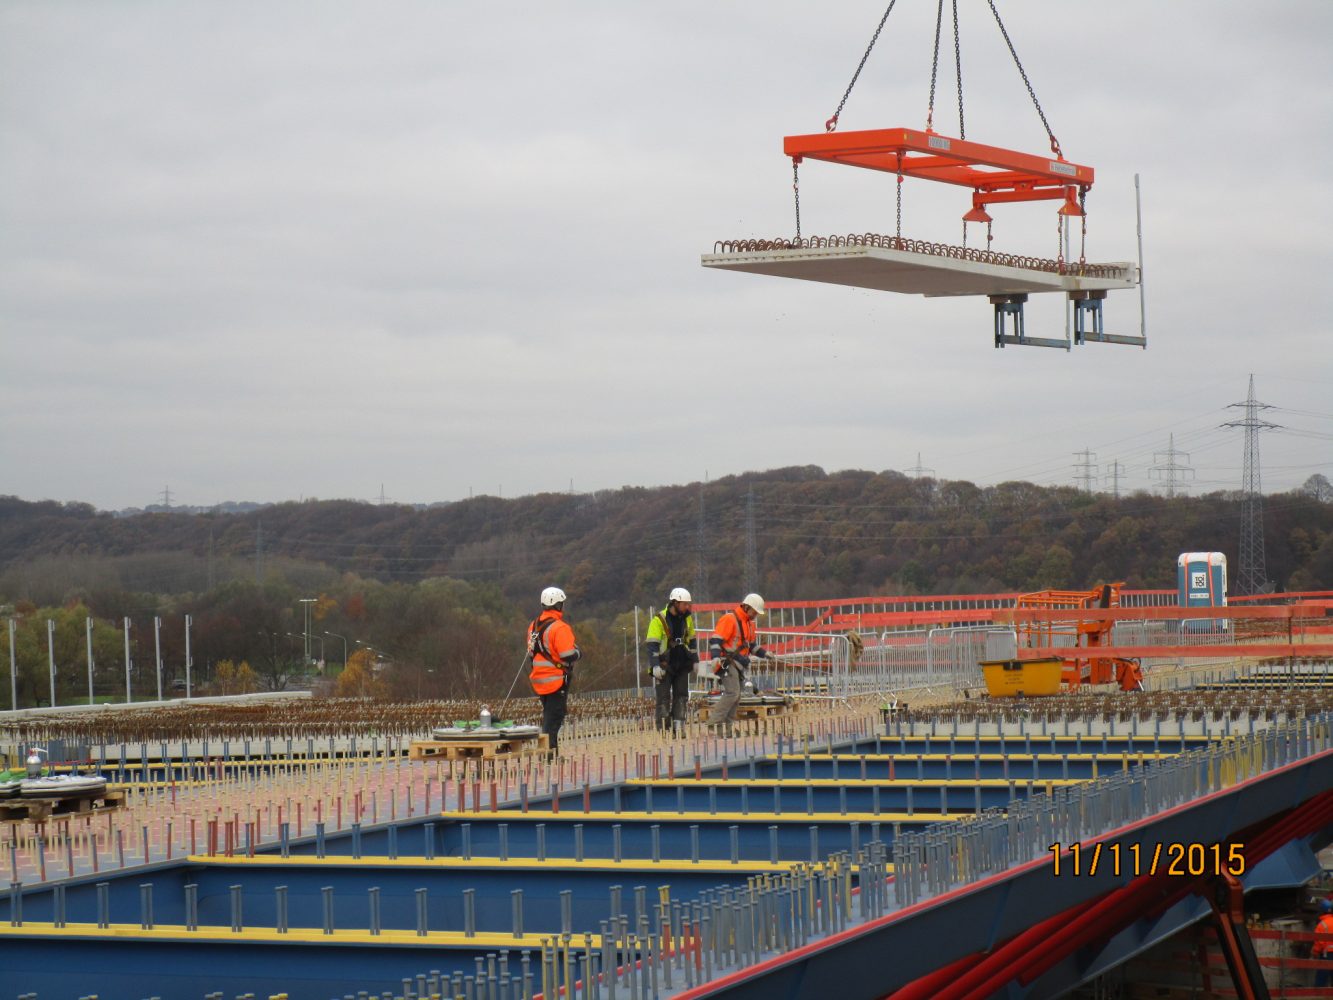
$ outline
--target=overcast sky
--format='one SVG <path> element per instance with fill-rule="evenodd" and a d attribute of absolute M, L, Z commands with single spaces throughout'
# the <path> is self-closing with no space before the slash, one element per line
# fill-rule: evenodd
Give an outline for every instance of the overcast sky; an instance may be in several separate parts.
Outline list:
<path fill-rule="evenodd" d="M 1277 429 L 1262 436 L 1263 488 L 1271 493 L 1333 471 L 1333 352 L 1328 291 L 1333 265 L 1333 2 L 1036 0 L 997 4 L 1064 155 L 1098 171 L 1088 202 L 1088 259 L 1135 260 L 1134 173 L 1141 174 L 1149 349 L 1094 344 L 1067 351 L 991 347 L 991 308 L 984 299 L 938 300 L 702 269 L 698 260 L 719 238 L 792 235 L 795 223 L 783 135 L 823 130 L 885 6 L 872 2 L 381 2 L 0 1 L 0 492 L 117 507 L 153 504 L 169 484 L 174 503 L 385 496 L 407 502 L 677 483 L 787 465 L 906 470 L 919 463 L 941 478 L 1073 484 L 1085 448 L 1100 477 L 1117 469 L 1121 491 L 1158 485 L 1172 433 L 1190 493 L 1241 486 L 1243 433 L 1218 426 L 1241 417 L 1249 374 Z M 984 0 L 960 0 L 966 137 L 1042 155 L 1047 137 Z M 899 0 L 841 118 L 841 129 L 926 125 L 935 3 Z M 803 233 L 894 232 L 893 180 L 881 174 L 811 163 L 802 172 Z M 911 180 L 904 186 L 903 235 L 958 244 L 967 191 Z M 1054 203 L 997 207 L 995 250 L 1055 256 Z M 948 24 L 934 112 L 938 132 L 959 132 Z M 1028 304 L 1028 333 L 1063 337 L 1063 303 L 1048 295 Z M 1139 332 L 1138 295 L 1113 291 L 1106 304 L 1108 332 Z"/>

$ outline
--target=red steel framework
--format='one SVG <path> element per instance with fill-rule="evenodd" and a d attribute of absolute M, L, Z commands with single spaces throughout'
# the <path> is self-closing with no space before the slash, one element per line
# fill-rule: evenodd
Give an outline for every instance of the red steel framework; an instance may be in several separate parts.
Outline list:
<path fill-rule="evenodd" d="M 1013 626 L 1030 644 L 1019 646 L 1018 657 L 1025 660 L 1080 655 L 1114 663 L 1114 659 L 1181 658 L 1333 658 L 1333 592 L 1268 595 L 1268 599 L 1291 600 L 1295 603 L 1262 604 L 1249 601 L 1218 607 L 1183 608 L 1172 604 L 1138 604 L 1144 598 L 1175 596 L 1169 592 L 1126 592 L 1120 592 L 1119 599 L 1135 599 L 1134 606 L 1090 607 L 1022 607 L 1023 595 L 1013 594 L 867 598 L 824 602 L 768 601 L 768 626 L 820 633 L 889 631 L 934 626 L 989 624 Z M 1233 642 L 1204 644 L 1186 643 L 1110 646 L 1109 627 L 1117 622 L 1211 620 L 1232 621 Z M 1076 651 L 1054 642 L 1056 627 L 1098 637 L 1099 641 Z M 699 603 L 694 606 L 699 628 L 710 628 L 716 615 L 730 609 L 734 604 Z M 776 624 L 784 611 L 804 610 L 801 622 Z"/>
<path fill-rule="evenodd" d="M 989 222 L 984 206 L 996 203 L 1064 199 L 1060 215 L 1083 216 L 1080 199 L 1094 183 L 1094 169 L 1056 157 L 1037 156 L 906 127 L 843 132 L 830 132 L 784 137 L 784 151 L 797 165 L 806 158 L 888 172 L 901 178 L 912 177 L 973 188 L 973 209 L 963 217 L 968 221 Z"/>

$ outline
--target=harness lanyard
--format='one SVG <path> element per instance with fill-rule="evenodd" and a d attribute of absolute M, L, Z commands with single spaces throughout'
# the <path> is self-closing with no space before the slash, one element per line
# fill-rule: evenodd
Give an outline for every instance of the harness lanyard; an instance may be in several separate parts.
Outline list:
<path fill-rule="evenodd" d="M 664 653 L 660 654 L 665 664 L 670 662 L 671 652 L 676 646 L 671 627 L 668 621 L 668 612 L 664 609 L 656 614 L 655 617 L 661 625 L 663 636 L 662 641 L 665 647 Z M 688 614 L 680 617 L 681 625 L 679 646 L 682 650 L 686 649 L 690 620 Z"/>
<path fill-rule="evenodd" d="M 543 622 L 540 618 L 533 622 L 530 628 L 534 629 L 530 642 L 531 652 L 535 659 L 536 654 L 540 653 L 553 665 L 559 666 L 563 670 L 564 666 L 551 652 L 544 642 L 545 634 L 558 618 L 547 619 Z"/>
<path fill-rule="evenodd" d="M 738 631 L 738 642 L 736 650 L 732 652 L 738 655 L 742 646 L 749 648 L 749 643 L 745 634 L 745 621 L 741 615 L 734 611 L 728 612 L 737 621 Z"/>
<path fill-rule="evenodd" d="M 737 661 L 732 658 L 740 654 L 740 648 L 749 646 L 745 634 L 745 623 L 741 615 L 734 611 L 728 612 L 737 621 L 738 631 L 738 643 L 736 649 L 731 651 L 724 651 L 725 657 L 730 664 L 736 668 L 739 677 L 743 679 L 745 675 L 745 671 Z"/>

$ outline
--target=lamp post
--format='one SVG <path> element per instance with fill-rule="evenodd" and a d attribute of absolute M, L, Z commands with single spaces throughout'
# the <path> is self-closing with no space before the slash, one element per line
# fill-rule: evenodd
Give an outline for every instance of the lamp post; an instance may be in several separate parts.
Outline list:
<path fill-rule="evenodd" d="M 311 605 L 318 600 L 314 598 L 303 598 L 298 600 L 304 607 L 304 656 L 303 667 L 309 665 L 311 659 L 310 650 L 311 635 L 310 633 L 311 611 Z"/>
<path fill-rule="evenodd" d="M 635 669 L 634 673 L 636 698 L 642 696 L 641 683 L 640 654 L 640 641 L 641 633 L 639 629 L 639 607 L 636 603 L 634 607 L 634 628 L 636 636 L 635 653 Z"/>
<path fill-rule="evenodd" d="M 50 704 L 54 709 L 56 702 L 56 688 L 54 646 L 54 638 L 55 624 L 53 620 L 48 619 L 48 650 L 50 693 Z"/>
<path fill-rule="evenodd" d="M 93 621 L 92 617 L 86 617 L 86 639 L 88 682 L 88 705 L 94 704 L 94 666 L 93 643 Z"/>
<path fill-rule="evenodd" d="M 191 669 L 192 665 L 190 640 L 191 616 L 187 614 L 184 616 L 185 634 L 185 667 L 186 699 L 188 700 L 191 696 Z"/>
<path fill-rule="evenodd" d="M 131 619 L 127 616 L 123 618 L 124 634 L 125 681 L 126 689 L 126 704 L 132 703 L 131 678 L 130 630 L 131 624 Z"/>
<path fill-rule="evenodd" d="M 160 635 L 161 627 L 161 618 L 155 615 L 154 621 L 155 658 L 156 662 L 156 678 L 157 700 L 162 702 L 162 664 Z"/>
<path fill-rule="evenodd" d="M 9 651 L 10 657 L 11 687 L 11 695 L 12 709 L 17 712 L 17 682 L 16 659 L 16 619 L 10 617 L 8 621 Z"/>
<path fill-rule="evenodd" d="M 348 642 L 345 636 L 327 631 L 324 631 L 324 635 L 333 637 L 341 640 L 343 645 L 343 652 L 342 669 L 345 670 L 348 656 Z"/>

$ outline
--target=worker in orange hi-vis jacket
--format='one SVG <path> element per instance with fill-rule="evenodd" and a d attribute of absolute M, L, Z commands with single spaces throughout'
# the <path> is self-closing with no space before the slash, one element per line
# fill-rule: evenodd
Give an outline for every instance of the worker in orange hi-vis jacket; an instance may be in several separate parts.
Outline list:
<path fill-rule="evenodd" d="M 1326 967 L 1317 971 L 1314 986 L 1319 987 L 1333 986 L 1333 902 L 1329 898 L 1318 900 L 1321 914 L 1314 928 L 1315 934 L 1328 935 L 1325 939 L 1315 941 L 1312 947 L 1311 957 L 1329 963 Z"/>
<path fill-rule="evenodd" d="M 568 695 L 574 664 L 580 657 L 573 630 L 562 618 L 566 595 L 560 588 L 552 586 L 543 590 L 541 596 L 542 612 L 529 624 L 527 646 L 532 664 L 529 681 L 542 704 L 542 732 L 549 737 L 549 749 L 552 755 L 558 753 L 558 734 L 566 715 Z"/>
<path fill-rule="evenodd" d="M 724 735 L 733 735 L 736 710 L 749 667 L 751 657 L 768 658 L 768 651 L 758 644 L 756 618 L 765 613 L 764 599 L 759 595 L 751 592 L 736 607 L 719 618 L 709 642 L 710 657 L 709 666 L 721 683 L 722 695 L 714 707 L 710 723 Z"/>

